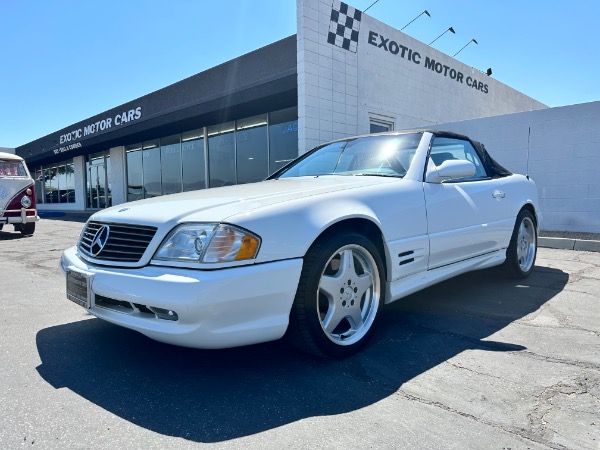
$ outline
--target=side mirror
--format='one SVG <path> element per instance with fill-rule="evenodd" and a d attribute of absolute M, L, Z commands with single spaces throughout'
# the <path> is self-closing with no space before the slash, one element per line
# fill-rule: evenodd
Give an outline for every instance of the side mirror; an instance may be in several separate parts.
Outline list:
<path fill-rule="evenodd" d="M 474 176 L 476 172 L 476 168 L 474 164 L 466 160 L 445 160 L 439 167 L 431 163 L 428 168 L 426 176 L 426 182 L 431 183 L 443 183 L 441 182 L 455 179 L 466 178 Z"/>

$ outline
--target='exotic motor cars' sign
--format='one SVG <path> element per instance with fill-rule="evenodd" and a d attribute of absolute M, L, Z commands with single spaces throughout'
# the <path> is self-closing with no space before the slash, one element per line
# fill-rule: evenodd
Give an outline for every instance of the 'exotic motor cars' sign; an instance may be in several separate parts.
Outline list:
<path fill-rule="evenodd" d="M 142 117 L 142 107 L 138 107 L 121 113 L 117 113 L 114 117 L 108 117 L 89 124 L 60 136 L 60 147 L 54 150 L 54 154 L 59 154 L 71 150 L 82 147 L 81 142 L 76 142 L 81 138 L 89 136 L 98 132 L 107 130 L 115 126 L 120 126 L 139 119 Z"/>
<path fill-rule="evenodd" d="M 423 59 L 421 55 L 416 51 L 387 38 L 373 31 L 369 31 L 368 38 L 368 43 L 383 50 L 419 65 L 423 65 L 427 69 L 429 69 L 436 73 L 478 90 L 486 94 L 489 92 L 488 85 L 478 80 L 471 76 L 466 76 L 461 72 L 447 65 L 441 63 L 427 56 Z"/>

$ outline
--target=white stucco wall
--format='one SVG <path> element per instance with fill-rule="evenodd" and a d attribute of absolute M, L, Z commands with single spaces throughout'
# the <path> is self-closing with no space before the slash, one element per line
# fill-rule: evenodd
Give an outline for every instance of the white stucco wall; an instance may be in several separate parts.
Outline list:
<path fill-rule="evenodd" d="M 543 104 L 387 25 L 365 14 L 360 14 L 360 21 L 352 21 L 359 38 L 346 49 L 328 42 L 328 32 L 337 28 L 332 25 L 332 10 L 340 11 L 340 0 L 297 0 L 297 39 L 299 127 L 299 148 L 300 154 L 322 142 L 351 135 L 368 133 L 370 117 L 388 120 L 394 124 L 394 129 L 402 129 L 432 124 L 545 108 Z M 354 9 L 350 6 L 347 14 L 355 18 Z"/>
<path fill-rule="evenodd" d="M 299 149 L 300 155 L 320 143 L 356 134 L 358 119 L 358 71 L 356 54 L 332 45 L 327 42 L 332 7 L 331 0 L 297 0 L 297 65 L 298 81 Z"/>
<path fill-rule="evenodd" d="M 600 166 L 600 101 L 589 103 L 492 117 L 438 125 L 436 128 L 462 133 L 483 143 L 494 158 L 510 170 L 517 173 L 528 173 L 537 183 L 543 217 L 542 230 L 590 232 L 600 233 L 600 178 L 597 171 Z M 528 144 L 529 129 L 531 132 Z"/>

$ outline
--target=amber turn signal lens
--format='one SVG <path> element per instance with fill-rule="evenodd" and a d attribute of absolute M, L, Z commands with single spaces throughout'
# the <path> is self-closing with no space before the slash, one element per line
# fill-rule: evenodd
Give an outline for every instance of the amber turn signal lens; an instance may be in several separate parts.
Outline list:
<path fill-rule="evenodd" d="M 259 242 L 257 238 L 246 233 L 242 239 L 241 246 L 234 260 L 242 260 L 251 259 L 255 257 L 258 248 Z"/>

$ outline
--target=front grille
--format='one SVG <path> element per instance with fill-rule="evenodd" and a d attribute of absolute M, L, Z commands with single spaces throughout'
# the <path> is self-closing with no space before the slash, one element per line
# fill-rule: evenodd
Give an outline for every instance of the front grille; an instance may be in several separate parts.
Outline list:
<path fill-rule="evenodd" d="M 143 255 L 156 232 L 157 228 L 148 226 L 124 224 L 105 223 L 95 222 L 88 222 L 85 227 L 81 235 L 78 246 L 80 250 L 86 255 L 100 260 L 120 262 L 138 262 Z M 109 228 L 98 235 L 98 233 L 103 227 Z"/>

